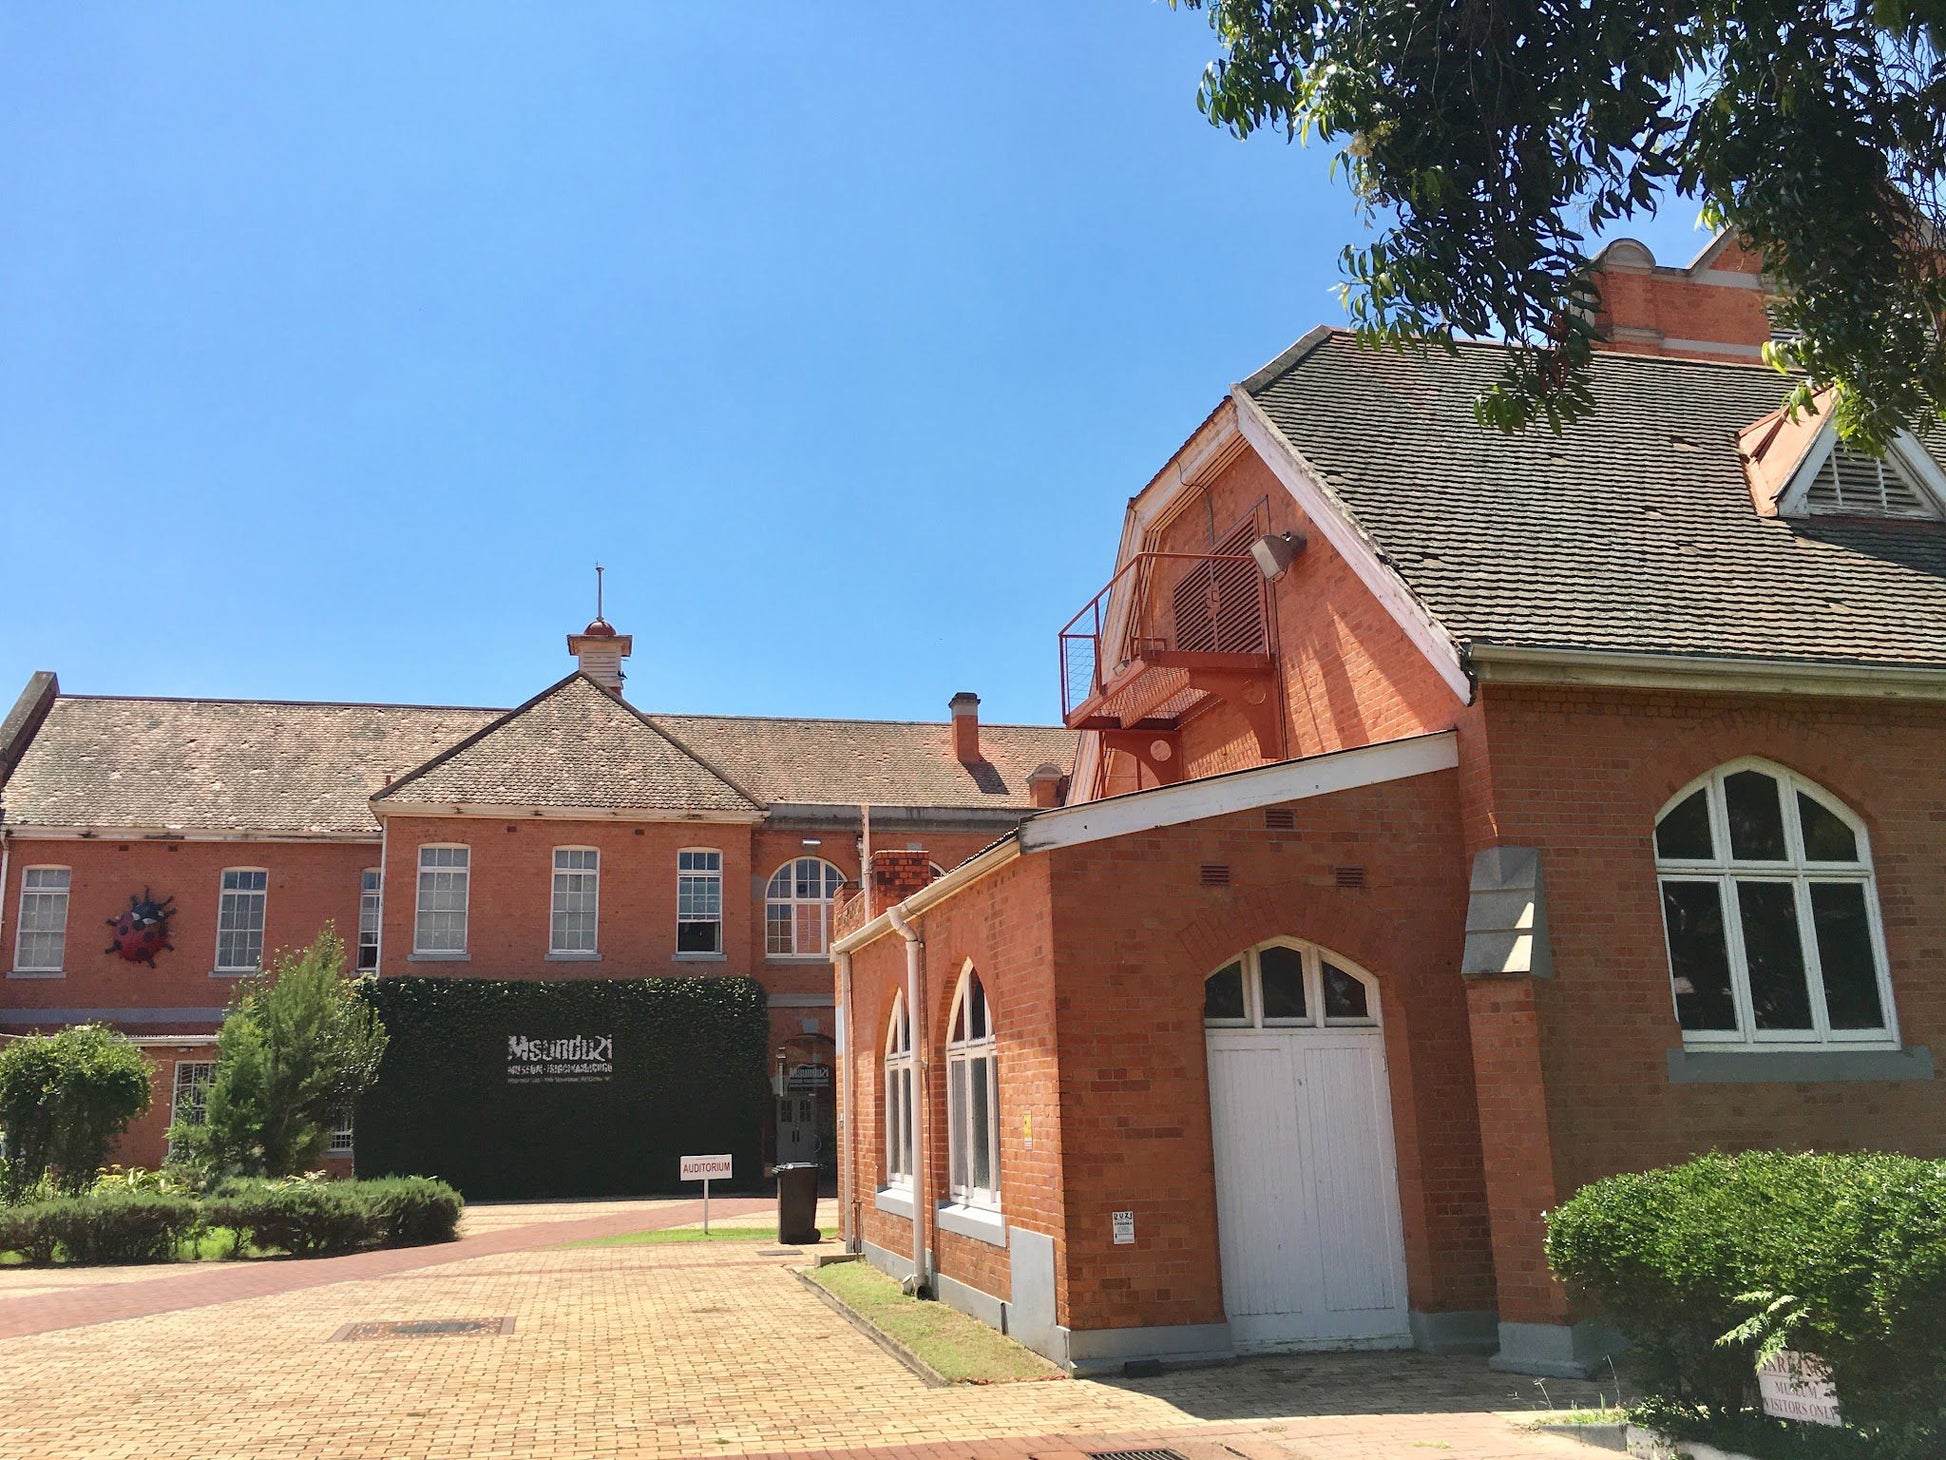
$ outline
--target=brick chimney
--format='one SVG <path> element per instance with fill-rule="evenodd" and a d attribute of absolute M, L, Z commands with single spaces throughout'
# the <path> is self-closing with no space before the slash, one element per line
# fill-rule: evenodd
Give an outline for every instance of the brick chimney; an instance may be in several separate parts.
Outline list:
<path fill-rule="evenodd" d="M 976 693 L 960 692 L 953 696 L 949 704 L 952 720 L 953 747 L 956 759 L 964 765 L 974 765 L 983 762 L 980 746 L 978 708 L 980 701 Z"/>
<path fill-rule="evenodd" d="M 569 652 L 577 659 L 580 670 L 615 698 L 621 699 L 624 676 L 620 663 L 632 653 L 632 636 L 619 634 L 605 619 L 598 617 L 579 634 L 568 635 L 567 642 Z"/>
<path fill-rule="evenodd" d="M 1037 809 L 1053 808 L 1061 804 L 1061 788 L 1066 776 L 1058 767 L 1049 762 L 1042 762 L 1028 777 L 1031 804 Z"/>
<path fill-rule="evenodd" d="M 874 896 L 872 905 L 880 910 L 898 903 L 929 884 L 933 879 L 929 852 L 922 850 L 880 850 L 873 853 L 870 871 Z"/>
<path fill-rule="evenodd" d="M 1766 304 L 1770 294 L 1761 273 L 1761 260 L 1724 233 L 1687 266 L 1661 265 L 1646 246 L 1633 239 L 1617 239 L 1603 248 L 1594 261 L 1593 279 L 1600 300 L 1595 322 L 1603 333 L 1602 350 L 1718 361 L 1757 362 L 1772 333 Z"/>

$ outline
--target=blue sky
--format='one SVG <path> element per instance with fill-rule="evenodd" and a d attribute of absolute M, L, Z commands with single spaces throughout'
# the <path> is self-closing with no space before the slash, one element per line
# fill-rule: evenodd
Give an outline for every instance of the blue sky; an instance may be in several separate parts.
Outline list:
<path fill-rule="evenodd" d="M 1136 0 L 1052 5 L 467 4 L 18 5 L 0 22 L 0 699 L 45 666 L 71 691 L 514 704 L 567 671 L 563 636 L 591 615 L 593 562 L 608 565 L 608 617 L 635 636 L 630 698 L 668 710 L 940 718 L 954 690 L 977 690 L 988 720 L 1053 719 L 1058 707 L 1054 633 L 1109 572 L 1122 506 L 1235 381 L 1318 321 L 1338 321 L 1336 257 L 1356 225 L 1324 151 L 1220 134 L 1194 108 L 1195 84 L 1214 44 L 1202 16 Z M 1634 231 L 1670 261 L 1695 251 L 1690 207 Z"/>

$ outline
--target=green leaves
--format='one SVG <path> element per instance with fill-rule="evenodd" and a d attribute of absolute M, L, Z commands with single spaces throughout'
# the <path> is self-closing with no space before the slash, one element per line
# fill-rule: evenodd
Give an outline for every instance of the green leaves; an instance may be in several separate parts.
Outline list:
<path fill-rule="evenodd" d="M 1348 310 L 1356 327 L 1374 341 L 1449 345 L 1458 336 L 1505 340 L 1508 373 L 1479 405 L 1482 422 L 1511 431 L 1542 420 L 1555 430 L 1593 410 L 1586 377 L 1593 346 L 1585 235 L 1654 210 L 1671 193 L 1700 202 L 1705 218 L 1759 252 L 1784 298 L 1779 324 L 1802 337 L 1779 346 L 1774 363 L 1819 389 L 1836 387 L 1839 430 L 1868 449 L 1940 417 L 1946 406 L 1946 266 L 1934 244 L 1946 227 L 1946 76 L 1940 55 L 1946 0 L 1880 0 L 1871 6 L 1792 0 L 1387 0 L 1180 0 L 1207 13 L 1223 53 L 1205 72 L 1197 103 L 1208 119 L 1244 138 L 1265 127 L 1329 144 L 1377 237 L 1344 253 Z"/>
<path fill-rule="evenodd" d="M 297 954 L 283 954 L 264 977 L 240 988 L 218 1034 L 216 1071 L 209 1091 L 206 1126 L 200 1131 L 172 1131 L 172 1142 L 203 1157 L 217 1174 L 297 1174 L 319 1164 L 330 1134 L 376 1077 L 386 1044 L 386 1032 L 355 983 L 344 978 L 345 949 L 329 923 L 315 942 Z"/>
<path fill-rule="evenodd" d="M 19 1201 L 51 1174 L 57 1190 L 74 1195 L 89 1190 L 119 1134 L 151 1105 L 150 1063 L 125 1035 L 99 1025 L 80 1025 L 52 1034 L 7 1041 L 0 1049 L 0 1129 L 6 1132 L 9 1158 L 0 1177 L 0 1200 Z"/>

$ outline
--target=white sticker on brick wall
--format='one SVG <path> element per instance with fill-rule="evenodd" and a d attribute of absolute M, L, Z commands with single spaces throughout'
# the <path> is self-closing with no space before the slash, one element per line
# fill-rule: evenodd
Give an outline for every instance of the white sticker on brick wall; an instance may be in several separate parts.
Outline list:
<path fill-rule="evenodd" d="M 1114 1245 L 1132 1245 L 1135 1241 L 1134 1215 L 1132 1211 L 1124 1211 L 1111 1213 L 1112 1238 Z"/>

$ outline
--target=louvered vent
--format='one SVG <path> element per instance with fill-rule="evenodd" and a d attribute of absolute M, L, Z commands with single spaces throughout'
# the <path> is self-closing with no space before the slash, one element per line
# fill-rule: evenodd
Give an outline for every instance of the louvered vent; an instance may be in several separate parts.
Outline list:
<path fill-rule="evenodd" d="M 1229 886 L 1231 881 L 1230 868 L 1227 864 L 1202 864 L 1200 870 L 1200 881 L 1202 886 Z"/>
<path fill-rule="evenodd" d="M 1192 565 L 1170 595 L 1176 630 L 1173 648 L 1185 652 L 1210 653 L 1255 653 L 1266 648 L 1260 598 L 1261 574 L 1247 555 L 1257 533 L 1253 520 L 1236 529 L 1212 550 L 1221 561 L 1205 560 Z"/>
<path fill-rule="evenodd" d="M 1875 458 L 1836 444 L 1812 483 L 1806 497 L 1806 509 L 1811 513 L 1935 518 L 1940 515 L 1928 496 L 1910 481 L 1894 457 Z"/>
<path fill-rule="evenodd" d="M 1265 827 L 1269 830 L 1295 830 L 1295 812 L 1289 808 L 1267 808 L 1264 814 Z"/>
<path fill-rule="evenodd" d="M 1780 343 L 1793 342 L 1801 338 L 1802 332 L 1781 322 L 1779 318 L 1780 301 L 1773 299 L 1766 301 L 1765 311 L 1769 321 L 1770 337 L 1773 342 Z"/>
<path fill-rule="evenodd" d="M 1366 874 L 1364 866 L 1350 865 L 1342 865 L 1334 868 L 1336 886 L 1343 888 L 1363 888 L 1366 884 Z"/>

